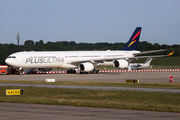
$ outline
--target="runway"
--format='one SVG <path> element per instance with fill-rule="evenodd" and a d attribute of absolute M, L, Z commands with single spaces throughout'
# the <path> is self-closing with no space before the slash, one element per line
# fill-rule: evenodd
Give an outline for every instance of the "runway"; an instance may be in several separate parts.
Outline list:
<path fill-rule="evenodd" d="M 179 113 L 159 112 L 147 111 L 133 110 L 113 109 L 98 108 L 88 107 L 76 107 L 70 106 L 50 105 L 30 104 L 10 103 L 1 103 L 0 101 L 0 119 L 3 120 L 13 120 L 11 119 L 19 120 L 23 120 L 27 119 L 29 120 L 33 119 L 40 120 L 50 120 L 48 119 L 55 120 L 59 119 L 68 120 L 128 120 L 145 120 L 143 119 L 150 120 L 154 119 L 163 120 L 179 120 L 180 116 L 180 114 Z"/>
<path fill-rule="evenodd" d="M 34 81 L 39 80 L 43 81 L 47 78 L 53 78 L 57 80 L 55 81 L 108 81 L 121 82 L 125 82 L 126 79 L 139 79 L 140 82 L 158 82 L 165 83 L 169 82 L 169 78 L 168 77 L 169 75 L 173 75 L 174 77 L 174 83 L 180 83 L 180 72 L 140 72 L 142 73 L 136 72 L 133 72 L 129 73 L 110 73 L 92 74 L 40 74 L 22 75 L 2 75 L 0 78 L 0 80 L 29 80 Z"/>

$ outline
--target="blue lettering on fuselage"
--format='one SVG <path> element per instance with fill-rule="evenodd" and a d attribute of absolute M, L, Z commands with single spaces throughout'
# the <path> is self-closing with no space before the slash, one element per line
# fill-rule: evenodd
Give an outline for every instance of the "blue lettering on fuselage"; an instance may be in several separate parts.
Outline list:
<path fill-rule="evenodd" d="M 46 56 L 40 57 L 42 56 L 36 57 L 38 56 L 36 56 L 27 58 L 26 59 L 25 63 L 35 64 L 40 63 L 63 63 L 64 62 L 64 58 L 52 56 L 53 57 L 49 56 L 45 57 Z"/>

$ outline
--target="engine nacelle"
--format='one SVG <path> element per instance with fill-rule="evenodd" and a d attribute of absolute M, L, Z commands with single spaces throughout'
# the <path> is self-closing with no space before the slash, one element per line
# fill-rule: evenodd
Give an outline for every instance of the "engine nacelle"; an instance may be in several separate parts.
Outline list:
<path fill-rule="evenodd" d="M 89 62 L 85 63 L 81 63 L 78 67 L 78 70 L 82 72 L 88 72 L 93 70 L 94 69 L 94 65 L 91 63 L 87 63 Z"/>
<path fill-rule="evenodd" d="M 38 68 L 39 71 L 51 71 L 53 69 L 51 68 Z"/>
<path fill-rule="evenodd" d="M 113 67 L 118 68 L 127 68 L 128 66 L 128 62 L 126 60 L 122 59 L 118 60 L 115 60 L 113 63 Z"/>

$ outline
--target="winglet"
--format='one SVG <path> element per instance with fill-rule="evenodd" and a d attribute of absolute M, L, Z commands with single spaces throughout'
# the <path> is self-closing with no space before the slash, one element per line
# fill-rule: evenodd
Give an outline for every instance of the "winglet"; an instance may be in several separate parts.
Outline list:
<path fill-rule="evenodd" d="M 167 55 L 168 56 L 172 56 L 173 55 L 175 51 L 172 52 Z"/>

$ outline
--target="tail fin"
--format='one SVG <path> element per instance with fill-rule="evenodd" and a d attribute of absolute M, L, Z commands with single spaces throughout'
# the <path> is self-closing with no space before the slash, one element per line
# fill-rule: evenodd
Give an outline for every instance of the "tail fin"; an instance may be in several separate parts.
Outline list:
<path fill-rule="evenodd" d="M 152 60 L 152 58 L 148 58 L 144 63 L 145 64 L 150 65 L 150 64 Z"/>
<path fill-rule="evenodd" d="M 130 38 L 128 42 L 124 48 L 121 50 L 137 50 L 139 40 L 141 31 L 141 27 L 137 27 L 134 32 Z"/>

